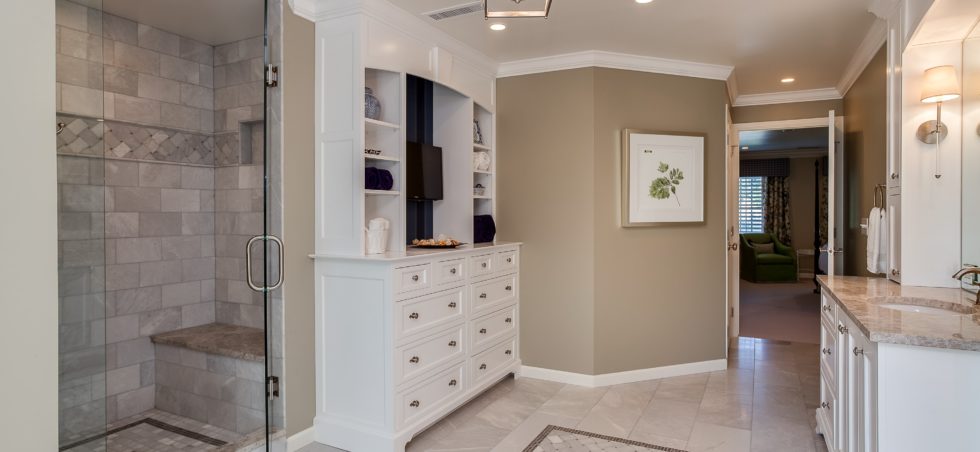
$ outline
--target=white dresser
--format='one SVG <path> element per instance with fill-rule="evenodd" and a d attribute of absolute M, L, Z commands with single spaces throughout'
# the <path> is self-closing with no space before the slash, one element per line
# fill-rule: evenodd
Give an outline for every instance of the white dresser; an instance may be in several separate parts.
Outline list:
<path fill-rule="evenodd" d="M 316 358 L 317 412 L 315 420 L 315 441 L 353 452 L 402 451 L 412 437 L 520 367 L 518 327 L 520 244 L 497 244 L 434 252 L 417 250 L 390 256 L 316 256 Z"/>

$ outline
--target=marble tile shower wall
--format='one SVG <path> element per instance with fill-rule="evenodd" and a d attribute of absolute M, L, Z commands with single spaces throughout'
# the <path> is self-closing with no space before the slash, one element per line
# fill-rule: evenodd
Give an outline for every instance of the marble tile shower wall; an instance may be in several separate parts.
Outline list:
<path fill-rule="evenodd" d="M 217 321 L 262 328 L 262 299 L 251 292 L 244 281 L 244 245 L 248 237 L 262 233 L 261 158 L 241 157 L 240 130 L 248 130 L 253 149 L 261 152 L 263 107 L 262 38 L 256 38 L 214 47 L 69 1 L 57 0 L 57 106 L 60 120 L 68 125 L 58 139 L 59 182 L 62 203 L 59 236 L 62 253 L 62 338 L 76 347 L 62 347 L 62 395 L 63 439 L 154 407 L 154 350 L 148 335 Z M 90 177 L 82 182 L 83 168 Z"/>

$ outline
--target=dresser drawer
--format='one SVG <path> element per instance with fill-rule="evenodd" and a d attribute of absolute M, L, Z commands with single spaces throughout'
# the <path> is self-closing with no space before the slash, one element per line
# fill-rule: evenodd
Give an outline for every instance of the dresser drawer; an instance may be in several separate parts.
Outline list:
<path fill-rule="evenodd" d="M 480 350 L 503 337 L 513 334 L 516 328 L 517 312 L 517 306 L 512 306 L 498 311 L 475 320 L 471 321 L 470 332 L 472 348 L 470 350 L 471 354 Z"/>
<path fill-rule="evenodd" d="M 465 357 L 464 346 L 464 327 L 460 326 L 453 329 L 415 343 L 396 349 L 395 354 L 395 376 L 396 386 L 455 360 L 461 360 Z"/>
<path fill-rule="evenodd" d="M 471 373 L 473 380 L 473 385 L 477 385 L 497 374 L 502 370 L 506 368 L 516 360 L 516 338 L 511 338 L 477 355 L 471 359 Z"/>
<path fill-rule="evenodd" d="M 471 293 L 472 301 L 471 305 L 474 313 L 490 311 L 508 304 L 515 302 L 517 298 L 517 283 L 518 279 L 516 275 L 511 275 L 497 278 L 474 285 Z"/>
<path fill-rule="evenodd" d="M 503 252 L 495 254 L 495 272 L 503 274 L 515 272 L 519 269 L 519 254 L 518 250 L 512 250 L 510 251 Z"/>
<path fill-rule="evenodd" d="M 821 305 L 820 310 L 823 318 L 831 324 L 836 324 L 837 320 L 837 312 L 836 314 L 837 307 L 836 302 L 829 296 L 825 293 L 821 293 Z"/>
<path fill-rule="evenodd" d="M 395 337 L 397 341 L 401 341 L 412 336 L 429 332 L 433 332 L 443 327 L 462 320 L 464 316 L 463 305 L 464 288 L 458 288 L 417 298 L 402 301 L 395 303 L 394 315 Z"/>
<path fill-rule="evenodd" d="M 394 271 L 394 293 L 398 295 L 425 290 L 431 287 L 431 264 L 423 264 L 414 266 L 397 268 Z"/>
<path fill-rule="evenodd" d="M 445 405 L 455 397 L 463 393 L 465 365 L 459 365 L 436 375 L 415 387 L 398 394 L 395 399 L 397 426 L 400 429 L 424 417 L 429 413 Z"/>
<path fill-rule="evenodd" d="M 455 283 L 461 283 L 466 280 L 465 263 L 465 259 L 457 259 L 453 260 L 445 261 L 434 263 L 434 279 L 436 285 L 447 285 Z"/>
<path fill-rule="evenodd" d="M 470 274 L 474 277 L 489 275 L 494 272 L 495 264 L 494 254 L 486 254 L 484 255 L 474 256 L 470 258 Z"/>

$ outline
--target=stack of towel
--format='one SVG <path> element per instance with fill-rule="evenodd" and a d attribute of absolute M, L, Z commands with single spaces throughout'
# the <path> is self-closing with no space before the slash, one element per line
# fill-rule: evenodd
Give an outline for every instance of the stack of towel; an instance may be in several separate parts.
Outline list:
<path fill-rule="evenodd" d="M 888 265 L 887 258 L 888 236 L 888 225 L 887 212 L 885 208 L 874 207 L 869 214 L 868 220 L 867 261 L 867 268 L 869 272 L 877 274 L 887 273 Z"/>
<path fill-rule="evenodd" d="M 365 188 L 369 190 L 391 190 L 393 187 L 393 176 L 388 170 L 371 167 L 365 167 Z"/>

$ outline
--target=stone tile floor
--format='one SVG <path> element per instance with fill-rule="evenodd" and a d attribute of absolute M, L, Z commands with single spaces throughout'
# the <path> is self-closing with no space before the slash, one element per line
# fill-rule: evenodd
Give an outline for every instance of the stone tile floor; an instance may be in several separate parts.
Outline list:
<path fill-rule="evenodd" d="M 599 388 L 587 388 L 527 378 L 506 379 L 416 437 L 407 447 L 408 452 L 488 451 L 499 452 L 520 452 L 549 424 L 695 452 L 826 452 L 822 437 L 815 434 L 815 410 L 819 403 L 819 362 L 818 345 L 749 338 L 740 338 L 731 344 L 728 370 Z M 335 452 L 333 448 L 313 443 L 300 452 Z"/>
<path fill-rule="evenodd" d="M 94 440 L 66 450 L 70 452 L 155 452 L 183 450 L 192 451 L 221 450 L 219 446 L 191 437 L 197 435 L 201 435 L 233 445 L 243 439 L 243 435 L 166 412 L 154 409 L 113 423 L 107 427 L 109 431 L 149 418 L 168 424 L 174 427 L 192 432 L 190 436 L 172 431 L 147 423 L 141 423 L 108 435 L 105 439 Z"/>

